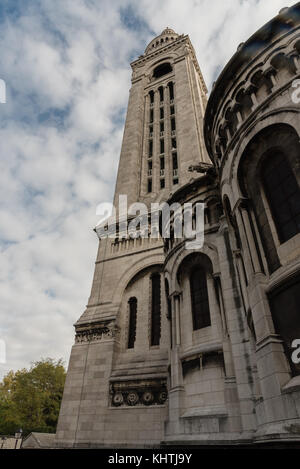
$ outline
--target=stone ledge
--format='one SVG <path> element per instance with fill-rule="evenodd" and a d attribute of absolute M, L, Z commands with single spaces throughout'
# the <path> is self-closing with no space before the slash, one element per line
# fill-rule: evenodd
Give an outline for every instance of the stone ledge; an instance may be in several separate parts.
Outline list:
<path fill-rule="evenodd" d="M 210 417 L 219 418 L 226 417 L 228 416 L 228 412 L 226 408 L 222 406 L 207 406 L 209 407 L 201 408 L 194 408 L 190 409 L 184 413 L 181 417 L 182 418 L 203 417 Z"/>
<path fill-rule="evenodd" d="M 223 346 L 221 342 L 215 342 L 213 343 L 208 343 L 195 346 L 181 353 L 180 358 L 183 361 L 194 356 L 196 357 L 197 355 L 217 351 L 223 351 Z"/>
<path fill-rule="evenodd" d="M 300 375 L 294 377 L 286 384 L 282 387 L 282 392 L 285 393 L 290 393 L 296 391 L 300 392 Z"/>

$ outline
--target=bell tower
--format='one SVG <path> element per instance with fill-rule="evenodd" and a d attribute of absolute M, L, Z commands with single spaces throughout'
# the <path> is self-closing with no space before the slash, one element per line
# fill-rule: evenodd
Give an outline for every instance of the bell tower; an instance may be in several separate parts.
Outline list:
<path fill-rule="evenodd" d="M 86 309 L 75 325 L 76 335 L 71 354 L 56 436 L 56 445 L 62 447 L 146 446 L 160 444 L 164 437 L 164 425 L 168 415 L 168 396 L 170 333 L 169 308 L 163 273 L 165 256 L 161 238 L 121 238 L 100 238 L 91 293 Z M 119 195 L 127 195 L 129 205 L 135 202 L 143 202 L 148 206 L 153 202 L 162 202 L 191 179 L 190 166 L 199 163 L 210 163 L 204 144 L 203 133 L 203 121 L 206 104 L 206 87 L 190 40 L 187 35 L 179 35 L 167 27 L 162 33 L 151 41 L 142 55 L 132 63 L 132 80 L 115 191 L 114 206 L 118 205 Z"/>
<path fill-rule="evenodd" d="M 139 201 L 150 202 L 158 200 L 166 200 L 171 192 L 177 190 L 179 186 L 187 183 L 191 176 L 188 170 L 190 165 L 200 162 L 210 162 L 205 148 L 203 136 L 203 120 L 207 98 L 206 97 L 207 90 L 189 36 L 176 34 L 172 29 L 166 28 L 159 36 L 153 39 L 147 47 L 144 54 L 132 63 L 132 81 L 115 193 L 115 203 L 119 194 L 127 194 L 129 203 Z"/>

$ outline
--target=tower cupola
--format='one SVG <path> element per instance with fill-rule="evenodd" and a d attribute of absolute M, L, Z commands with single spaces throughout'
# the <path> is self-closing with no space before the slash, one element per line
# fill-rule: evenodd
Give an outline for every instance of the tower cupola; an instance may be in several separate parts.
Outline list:
<path fill-rule="evenodd" d="M 176 40 L 179 36 L 174 30 L 168 27 L 166 27 L 159 36 L 156 37 L 150 42 L 145 51 L 145 54 L 148 54 L 155 50 L 164 46 Z"/>

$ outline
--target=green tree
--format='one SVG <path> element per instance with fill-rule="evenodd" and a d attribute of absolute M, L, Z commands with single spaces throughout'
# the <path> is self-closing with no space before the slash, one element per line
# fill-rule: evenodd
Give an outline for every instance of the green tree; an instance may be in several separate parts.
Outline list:
<path fill-rule="evenodd" d="M 0 434 L 14 434 L 19 428 L 23 428 L 23 434 L 26 435 L 33 431 L 55 433 L 66 374 L 63 364 L 61 360 L 55 361 L 49 358 L 34 362 L 29 370 L 22 369 L 15 372 L 11 371 L 5 376 L 0 384 Z"/>

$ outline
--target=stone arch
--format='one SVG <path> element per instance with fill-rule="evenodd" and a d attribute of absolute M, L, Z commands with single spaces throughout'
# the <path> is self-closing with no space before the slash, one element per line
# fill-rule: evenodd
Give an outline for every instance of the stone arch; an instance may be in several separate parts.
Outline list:
<path fill-rule="evenodd" d="M 284 226 L 279 233 L 278 220 L 274 219 L 275 212 L 271 211 L 270 200 L 267 196 L 263 174 L 264 165 L 269 161 L 272 155 L 284 155 L 277 158 L 281 161 L 282 169 L 283 174 L 286 167 L 287 174 L 295 175 L 295 188 L 297 185 L 297 175 L 292 171 L 291 167 L 297 167 L 299 155 L 299 138 L 297 132 L 289 125 L 279 123 L 273 125 L 267 126 L 262 130 L 256 133 L 244 150 L 239 163 L 237 174 L 237 178 L 242 196 L 251 201 L 251 205 L 260 236 L 269 271 L 271 274 L 281 266 L 278 250 L 280 234 L 283 229 L 288 229 L 288 226 Z M 289 236 L 292 237 L 297 230 L 295 226 Z M 298 170 L 298 185 L 300 180 L 300 170 Z M 283 162 L 282 158 L 286 159 L 286 166 Z M 275 177 L 273 171 L 272 181 Z M 274 183 L 269 187 L 274 187 Z"/>
<path fill-rule="evenodd" d="M 205 256 L 208 258 L 212 266 L 212 273 L 219 272 L 219 261 L 218 257 L 217 248 L 213 244 L 205 242 L 201 250 L 192 252 L 188 250 L 180 250 L 174 259 L 170 273 L 170 291 L 171 293 L 175 291 L 180 291 L 180 286 L 178 282 L 177 275 L 178 269 L 184 260 L 186 258 L 191 255 L 194 256 L 199 256 L 197 255 Z"/>
<path fill-rule="evenodd" d="M 292 61 L 290 57 L 289 57 L 283 52 L 279 52 L 275 55 L 274 55 L 270 61 L 271 65 L 278 71 L 282 69 L 286 69 L 293 76 L 296 72 L 295 66 Z"/>
<path fill-rule="evenodd" d="M 125 272 L 122 278 L 118 284 L 115 290 L 112 303 L 118 305 L 120 305 L 124 292 L 126 288 L 135 276 L 144 270 L 150 267 L 157 265 L 163 266 L 164 259 L 163 255 L 159 254 L 152 254 L 138 261 L 132 266 L 129 267 Z"/>
<path fill-rule="evenodd" d="M 166 75 L 166 80 L 168 77 L 168 82 L 173 81 L 173 84 L 175 88 L 175 83 L 173 80 L 174 74 L 175 61 L 179 54 L 179 52 L 177 51 L 169 51 L 167 56 L 166 56 L 162 58 L 155 57 L 150 61 L 144 65 L 144 74 L 148 81 L 152 83 L 153 83 L 154 88 L 153 89 L 155 90 L 156 79 L 153 79 L 153 71 L 155 68 L 163 63 L 168 62 L 171 64 L 172 68 L 172 73 Z M 165 86 L 166 82 L 162 82 L 165 84 L 162 86 Z"/>
<path fill-rule="evenodd" d="M 166 62 L 172 63 L 171 64 L 172 66 L 175 58 L 175 54 L 173 53 L 172 53 L 167 56 L 159 59 L 157 59 L 157 58 L 151 61 L 150 62 L 147 67 L 145 71 L 146 74 L 148 75 L 152 75 L 153 70 L 160 65 Z"/>
<path fill-rule="evenodd" d="M 285 106 L 258 117 L 252 124 L 241 136 L 231 159 L 232 163 L 229 173 L 229 178 L 228 183 L 230 187 L 234 181 L 238 181 L 238 170 L 242 156 L 249 143 L 263 130 L 272 125 L 280 124 L 289 126 L 300 136 L 300 125 L 298 130 L 295 126 L 296 118 L 295 114 L 300 114 L 300 109 L 293 107 L 286 108 Z M 236 196 L 241 197 L 243 193 L 239 192 Z M 231 200 L 233 205 L 237 200 Z M 298 116 L 298 123 L 300 120 L 300 116 Z"/>
<path fill-rule="evenodd" d="M 220 217 L 222 210 L 222 209 L 220 197 L 216 194 L 211 194 L 203 200 L 206 206 L 205 210 L 206 216 L 207 214 L 208 222 L 209 224 L 213 224 L 217 223 L 219 215 Z"/>
<path fill-rule="evenodd" d="M 300 39 L 299 39 L 293 44 L 293 48 L 300 54 Z"/>
<path fill-rule="evenodd" d="M 201 252 L 196 252 L 198 253 L 190 253 L 185 256 L 184 257 L 181 261 L 177 269 L 176 274 L 177 279 L 179 286 L 180 284 L 180 278 L 182 271 L 186 269 L 186 268 L 190 269 L 194 266 L 200 264 L 204 267 L 206 272 L 212 275 L 213 273 L 213 265 L 211 260 L 209 256 L 208 255 Z"/>

